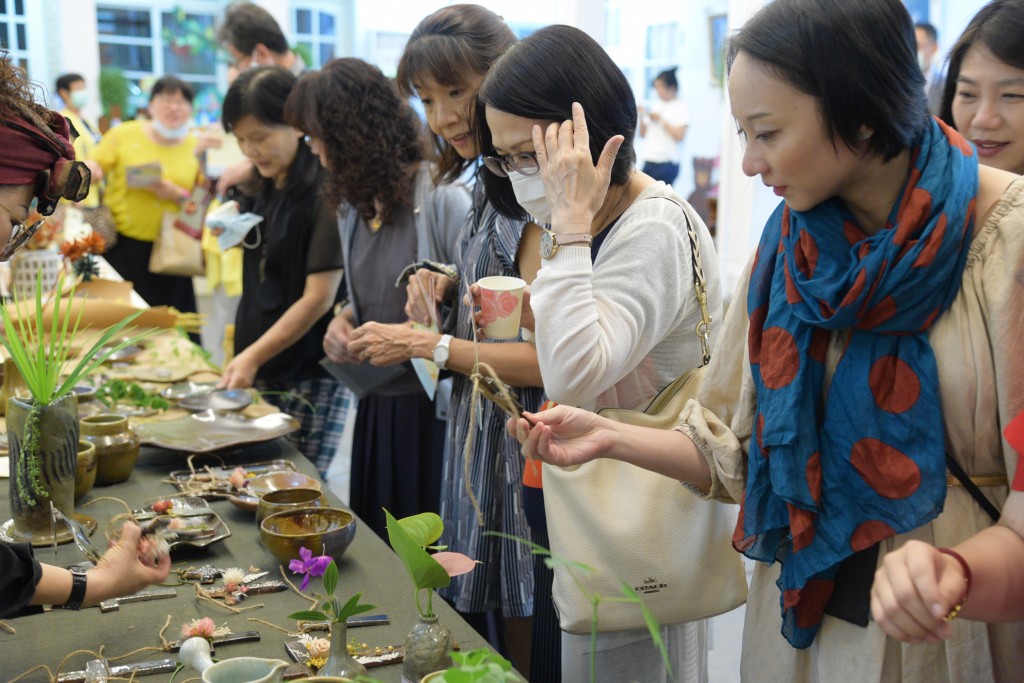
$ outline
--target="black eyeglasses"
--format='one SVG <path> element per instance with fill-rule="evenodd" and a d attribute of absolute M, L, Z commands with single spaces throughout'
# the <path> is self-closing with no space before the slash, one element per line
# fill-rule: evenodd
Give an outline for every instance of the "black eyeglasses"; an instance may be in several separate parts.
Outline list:
<path fill-rule="evenodd" d="M 535 152 L 520 152 L 513 154 L 498 156 L 482 156 L 483 163 L 491 172 L 500 177 L 508 177 L 509 173 L 514 171 L 527 176 L 536 175 L 540 169 Z"/>
<path fill-rule="evenodd" d="M 10 257 L 27 243 L 40 228 L 46 219 L 42 218 L 30 225 L 18 220 L 14 212 L 1 203 L 0 205 L 12 218 L 12 231 L 8 242 L 0 253 L 0 261 L 7 261 Z"/>

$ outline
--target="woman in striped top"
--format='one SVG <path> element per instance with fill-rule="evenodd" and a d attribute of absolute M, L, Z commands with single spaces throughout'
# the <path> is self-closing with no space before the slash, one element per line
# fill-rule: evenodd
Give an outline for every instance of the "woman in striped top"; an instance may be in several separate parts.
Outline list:
<path fill-rule="evenodd" d="M 458 252 L 458 280 L 423 269 L 410 279 L 407 313 L 413 321 L 430 324 L 430 305 L 439 304 L 450 311 L 445 334 L 399 325 L 368 323 L 354 333 L 349 351 L 364 354 L 377 364 L 393 364 L 415 357 L 436 360 L 455 375 L 446 437 L 441 506 L 449 549 L 464 553 L 483 563 L 475 572 L 456 578 L 441 594 L 472 621 L 484 624 L 483 613 L 501 608 L 509 653 L 518 670 L 528 672 L 530 620 L 534 607 L 534 558 L 524 544 L 483 535 L 490 530 L 530 539 L 531 535 L 522 503 L 523 462 L 517 442 L 504 431 L 505 416 L 496 405 L 484 401 L 478 414 L 468 469 L 468 486 L 478 501 L 482 524 L 468 492 L 463 449 L 470 435 L 472 386 L 470 378 L 477 357 L 474 349 L 469 287 L 483 276 L 516 276 L 531 282 L 539 266 L 538 245 L 540 229 L 532 223 L 504 218 L 486 201 L 479 183 Z M 444 8 L 422 20 L 411 36 L 398 68 L 398 84 L 405 94 L 421 98 L 431 132 L 437 165 L 435 181 L 454 180 L 475 165 L 479 155 L 472 113 L 476 90 L 491 64 L 516 39 L 507 26 L 495 13 L 475 5 L 457 5 Z M 506 343 L 479 344 L 479 360 L 492 366 L 504 381 L 515 387 L 526 409 L 537 409 L 541 399 L 541 381 L 535 346 L 519 338 Z M 440 346 L 448 347 L 447 362 L 434 351 Z M 426 303 L 432 290 L 435 301 Z"/>

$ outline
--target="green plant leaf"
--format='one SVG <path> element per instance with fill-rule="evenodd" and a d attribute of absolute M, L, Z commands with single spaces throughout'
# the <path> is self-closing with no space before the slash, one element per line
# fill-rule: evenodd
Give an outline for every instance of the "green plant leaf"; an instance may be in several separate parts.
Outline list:
<path fill-rule="evenodd" d="M 398 520 L 403 529 L 417 545 L 423 548 L 437 541 L 443 532 L 443 523 L 440 517 L 434 513 L 427 512 L 411 516 Z"/>
<path fill-rule="evenodd" d="M 552 555 L 550 550 L 528 540 L 523 538 L 502 532 L 488 531 L 483 534 L 485 536 L 493 536 L 514 541 L 527 546 L 531 549 L 532 554 L 546 556 Z"/>
<path fill-rule="evenodd" d="M 632 601 L 636 602 L 641 610 L 643 617 L 651 638 L 660 653 L 667 670 L 669 678 L 674 680 L 671 664 L 665 643 L 662 638 L 660 631 L 660 624 L 654 616 L 649 610 L 639 594 L 625 581 L 620 578 L 621 589 L 623 594 Z"/>
<path fill-rule="evenodd" d="M 355 593 L 335 615 L 336 621 L 340 622 L 345 620 L 352 616 L 366 612 L 375 609 L 375 605 L 363 604 L 359 603 L 362 593 Z"/>
<path fill-rule="evenodd" d="M 323 586 L 328 595 L 333 595 L 337 586 L 339 574 L 336 562 L 332 559 L 328 565 L 323 575 Z"/>
<path fill-rule="evenodd" d="M 414 584 L 417 589 L 434 589 L 448 586 L 451 580 L 444 568 L 429 555 L 404 529 L 389 511 L 385 510 L 387 529 L 390 544 L 403 562 Z"/>
<path fill-rule="evenodd" d="M 316 611 L 308 610 L 306 611 L 301 611 L 290 614 L 286 617 L 289 619 L 293 619 L 303 621 L 330 621 L 330 618 L 326 614 Z"/>

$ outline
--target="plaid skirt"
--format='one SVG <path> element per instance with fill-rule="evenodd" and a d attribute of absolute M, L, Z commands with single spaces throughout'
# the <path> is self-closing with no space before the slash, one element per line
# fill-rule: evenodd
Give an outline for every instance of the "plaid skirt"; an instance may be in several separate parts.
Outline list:
<path fill-rule="evenodd" d="M 256 380 L 254 386 L 267 401 L 278 407 L 281 411 L 293 416 L 300 422 L 300 429 L 288 436 L 289 441 L 313 463 L 323 477 L 339 448 L 351 399 L 351 393 L 344 385 L 331 378 L 311 378 L 293 384 L 279 381 Z"/>

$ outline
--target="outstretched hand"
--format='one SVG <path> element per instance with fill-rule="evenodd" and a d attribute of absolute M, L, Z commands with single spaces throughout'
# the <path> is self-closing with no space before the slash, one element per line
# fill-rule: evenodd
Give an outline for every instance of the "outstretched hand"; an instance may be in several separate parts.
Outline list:
<path fill-rule="evenodd" d="M 952 635 L 952 625 L 943 619 L 965 596 L 965 577 L 957 560 L 939 551 L 932 545 L 912 539 L 898 549 L 886 555 L 881 567 L 877 570 L 871 592 L 871 607 L 873 618 L 887 635 L 899 640 L 912 643 L 934 642 Z"/>
<path fill-rule="evenodd" d="M 552 229 L 561 234 L 589 233 L 594 216 L 603 204 L 610 182 L 613 164 L 624 139 L 624 135 L 614 135 L 607 142 L 595 166 L 593 162 L 586 119 L 581 104 L 572 103 L 572 121 L 550 124 L 544 132 L 539 125 L 533 127 L 533 140 L 538 163 L 544 180 L 547 197 L 552 210 Z"/>
<path fill-rule="evenodd" d="M 522 444 L 522 454 L 529 459 L 539 459 L 546 463 L 562 467 L 583 464 L 605 454 L 610 446 L 610 434 L 606 428 L 608 421 L 591 412 L 568 406 L 559 406 L 539 413 L 526 413 L 519 419 L 510 418 L 507 423 L 508 432 Z"/>
<path fill-rule="evenodd" d="M 89 571 L 89 602 L 97 602 L 111 597 L 132 594 L 151 584 L 162 582 L 168 577 L 171 563 L 170 556 L 165 554 L 159 557 L 155 564 L 138 551 L 142 533 L 140 527 L 133 523 L 127 523 L 123 526 L 118 542 L 110 547 L 101 558 L 97 566 Z"/>

